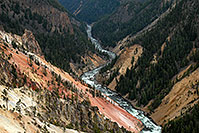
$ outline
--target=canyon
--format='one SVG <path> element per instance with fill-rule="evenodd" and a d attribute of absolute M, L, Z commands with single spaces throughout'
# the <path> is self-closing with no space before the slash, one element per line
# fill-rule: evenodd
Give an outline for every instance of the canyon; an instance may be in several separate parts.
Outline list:
<path fill-rule="evenodd" d="M 19 81 L 12 85 L 13 81 L 18 80 L 14 78 L 10 78 L 9 74 L 5 71 L 2 76 L 5 85 L 0 87 L 2 92 L 7 90 L 8 96 L 8 104 L 7 106 L 9 110 L 14 110 L 14 108 L 17 108 L 17 103 L 20 101 L 22 105 L 20 111 L 25 113 L 10 112 L 10 114 L 14 115 L 13 118 L 17 117 L 18 115 L 22 116 L 22 120 L 18 121 L 20 125 L 13 126 L 12 129 L 8 130 L 4 121 L 8 121 L 12 122 L 10 118 L 2 118 L 1 128 L 5 131 L 15 130 L 21 131 L 25 130 L 27 131 L 31 130 L 34 131 L 39 129 L 33 125 L 35 124 L 27 125 L 23 124 L 37 117 L 26 116 L 25 110 L 28 109 L 30 113 L 32 107 L 36 107 L 38 112 L 42 114 L 42 111 L 39 105 L 43 105 L 45 102 L 40 101 L 38 106 L 36 98 L 40 95 L 33 91 L 42 91 L 41 94 L 45 91 L 49 90 L 51 92 L 56 91 L 53 89 L 57 88 L 58 94 L 61 98 L 68 97 L 77 96 L 80 101 L 89 100 L 92 106 L 97 107 L 100 113 L 99 115 L 103 118 L 107 118 L 116 123 L 124 127 L 128 130 L 134 132 L 140 132 L 143 128 L 142 122 L 115 103 L 107 97 L 101 96 L 102 97 L 93 96 L 91 92 L 92 89 L 80 81 L 76 80 L 67 73 L 60 69 L 47 62 L 41 51 L 38 44 L 33 35 L 30 31 L 25 31 L 24 35 L 21 37 L 17 35 L 0 31 L 1 45 L 1 58 L 6 59 L 8 64 L 13 65 L 16 70 L 16 75 L 19 77 L 26 77 L 26 84 L 24 80 L 21 80 L 24 82 Z M 67 82 L 73 86 L 77 90 L 74 92 L 68 88 L 62 88 L 64 87 L 62 82 Z M 47 126 L 47 130 L 51 132 L 53 130 L 57 132 L 63 130 L 58 127 L 53 129 L 49 128 L 54 126 L 53 125 Z M 55 80 L 52 80 L 54 76 L 52 75 L 59 75 L 61 83 L 59 83 Z M 38 123 L 42 128 L 45 124 L 36 119 L 36 123 Z M 10 88 L 7 83 L 10 83 L 13 88 L 10 90 L 4 88 Z M 6 108 L 2 110 L 1 115 L 4 116 Z M 25 84 L 20 86 L 18 82 L 24 83 Z M 3 99 L 1 103 L 6 104 L 6 103 Z M 27 40 L 25 44 L 23 40 Z M 33 96 L 29 96 L 32 92 Z M 51 82 L 55 82 L 52 85 Z M 3 67 L 3 62 L 1 64 Z M 28 99 L 25 97 L 30 97 Z M 23 121 L 21 125 L 20 123 Z M 68 128 L 68 132 L 70 132 Z M 29 47 L 25 46 L 28 45 Z"/>
<path fill-rule="evenodd" d="M 87 132 L 91 133 L 96 132 L 119 132 L 123 133 L 134 132 L 136 133 L 141 132 L 145 133 L 152 132 L 198 132 L 199 88 L 199 50 L 198 11 L 199 2 L 195 0 L 167 0 L 163 1 L 159 0 L 100 0 L 59 0 L 61 4 L 56 0 L 9 0 L 0 2 L 0 132 Z"/>

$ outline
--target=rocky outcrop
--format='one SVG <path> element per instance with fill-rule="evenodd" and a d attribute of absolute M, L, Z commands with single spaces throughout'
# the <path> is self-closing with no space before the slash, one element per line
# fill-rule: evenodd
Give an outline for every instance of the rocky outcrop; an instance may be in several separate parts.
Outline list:
<path fill-rule="evenodd" d="M 32 32 L 28 30 L 25 30 L 25 32 L 22 37 L 22 42 L 27 49 L 29 51 L 38 55 L 42 55 L 42 51 L 39 45 L 34 36 Z"/>
<path fill-rule="evenodd" d="M 23 35 L 21 36 L 15 34 L 4 32 L 6 31 L 0 31 L 0 38 L 2 38 L 5 43 L 7 43 L 8 46 L 18 50 L 22 52 L 30 52 L 35 54 L 39 56 L 43 56 L 42 50 L 41 50 L 40 46 L 35 38 L 35 37 L 31 31 L 29 30 L 25 30 Z"/>

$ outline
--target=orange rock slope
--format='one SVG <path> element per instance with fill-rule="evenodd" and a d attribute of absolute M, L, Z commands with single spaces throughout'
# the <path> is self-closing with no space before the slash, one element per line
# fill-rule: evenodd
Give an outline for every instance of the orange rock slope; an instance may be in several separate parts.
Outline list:
<path fill-rule="evenodd" d="M 17 67 L 17 71 L 19 71 L 28 77 L 31 82 L 32 80 L 35 84 L 36 82 L 36 87 L 41 89 L 46 88 L 52 91 L 53 87 L 54 86 L 49 86 L 49 82 L 51 82 L 52 76 L 53 78 L 52 72 L 58 74 L 56 75 L 60 75 L 62 81 L 67 81 L 71 83 L 76 88 L 84 94 L 83 99 L 89 98 L 90 101 L 92 106 L 97 106 L 99 110 L 105 117 L 106 118 L 110 119 L 114 122 L 118 123 L 119 125 L 124 127 L 128 130 L 133 132 L 137 132 L 141 131 L 142 127 L 142 122 L 127 112 L 119 106 L 117 105 L 112 104 L 107 100 L 105 98 L 99 97 L 93 97 L 89 92 L 89 88 L 85 85 L 84 85 L 79 81 L 77 81 L 67 73 L 60 69 L 52 65 L 43 58 L 40 57 L 40 56 L 33 53 L 27 52 L 21 52 L 11 47 L 8 47 L 4 45 L 5 41 L 0 43 L 1 50 L 3 50 L 4 54 L 8 56 L 12 55 L 10 59 L 8 61 L 12 64 L 16 65 Z M 73 92 L 69 90 L 65 89 L 62 85 L 61 87 L 56 84 L 55 85 L 58 89 L 59 87 L 59 92 L 60 94 L 71 95 Z M 36 61 L 39 62 L 39 65 L 35 63 Z M 9 42 L 7 45 L 10 46 Z M 47 74 L 44 74 L 44 70 L 45 72 Z M 30 55 L 32 59 L 30 59 Z"/>

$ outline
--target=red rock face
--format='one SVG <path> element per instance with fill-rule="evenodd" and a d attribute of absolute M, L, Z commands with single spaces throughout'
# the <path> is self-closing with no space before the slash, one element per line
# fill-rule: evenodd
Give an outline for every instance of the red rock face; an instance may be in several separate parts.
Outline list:
<path fill-rule="evenodd" d="M 141 121 L 137 119 L 133 116 L 117 105 L 115 105 L 111 103 L 105 99 L 101 98 L 90 98 L 92 107 L 93 106 L 97 106 L 98 107 L 100 112 L 106 116 L 108 118 L 114 122 L 118 123 L 119 126 L 122 126 L 128 130 L 137 133 L 135 132 L 140 132 L 142 128 L 142 123 Z"/>
<path fill-rule="evenodd" d="M 122 127 L 122 126 L 128 130 L 136 133 L 141 131 L 143 127 L 143 126 L 142 122 L 130 114 L 119 106 L 114 103 L 114 101 L 110 102 L 104 98 L 97 97 L 93 97 L 89 92 L 87 95 L 88 96 L 92 106 L 97 106 L 100 112 L 106 117 L 112 121 L 117 123 L 118 125 Z M 82 83 L 75 82 L 76 87 L 83 90 L 84 91 L 89 88 L 81 84 Z"/>

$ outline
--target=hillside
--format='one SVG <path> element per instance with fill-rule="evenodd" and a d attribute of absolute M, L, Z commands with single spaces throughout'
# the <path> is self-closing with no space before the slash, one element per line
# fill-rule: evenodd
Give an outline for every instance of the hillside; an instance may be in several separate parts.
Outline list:
<path fill-rule="evenodd" d="M 70 15 L 67 12 L 56 0 L 38 0 L 34 1 L 30 0 L 15 0 L 7 1 L 0 1 L 0 22 L 1 28 L 8 32 L 22 35 L 25 29 L 32 31 L 36 39 L 39 43 L 42 51 L 47 60 L 53 64 L 60 67 L 66 71 L 70 72 L 71 70 L 70 63 L 77 64 L 82 66 L 86 66 L 80 57 L 87 56 L 88 52 L 93 53 L 89 55 L 95 54 L 93 45 L 88 40 L 85 31 L 84 25 L 76 20 Z"/>
<path fill-rule="evenodd" d="M 3 132 L 17 131 L 22 132 L 26 131 L 29 132 L 53 132 L 51 131 L 60 132 L 75 132 L 79 131 L 88 132 L 99 132 L 103 131 L 112 132 L 126 132 L 125 128 L 119 128 L 122 126 L 131 131 L 138 132 L 143 128 L 142 123 L 119 106 L 113 104 L 104 98 L 98 91 L 94 92 L 92 88 L 88 88 L 85 84 L 80 81 L 73 79 L 69 74 L 47 62 L 44 58 L 43 54 L 39 51 L 35 51 L 28 46 L 37 47 L 37 50 L 40 50 L 39 44 L 35 39 L 31 31 L 26 31 L 23 36 L 5 32 L 1 30 L 0 33 L 0 72 L 1 70 L 0 79 L 0 117 L 0 130 Z M 96 92 L 96 97 L 92 94 Z"/>
<path fill-rule="evenodd" d="M 103 17 L 110 14 L 119 6 L 120 2 L 120 0 L 72 0 L 74 1 L 68 0 L 59 0 L 62 5 L 71 13 L 76 16 L 76 17 L 82 21 L 87 22 L 89 24 L 90 24 L 99 20 Z"/>
<path fill-rule="evenodd" d="M 173 1 L 173 0 L 166 1 L 158 0 L 146 0 L 142 2 L 135 0 L 130 1 L 126 0 L 128 1 L 122 1 L 120 5 L 116 11 L 115 11 L 110 15 L 106 17 L 105 17 L 96 23 L 93 27 L 93 33 L 95 37 L 99 39 L 102 43 L 102 45 L 110 47 L 115 47 L 117 42 L 124 38 L 128 35 L 133 35 L 138 32 L 151 23 L 156 19 L 169 8 Z"/>
<path fill-rule="evenodd" d="M 116 47 L 112 50 L 118 54 L 118 58 L 112 65 L 112 66 L 102 72 L 104 75 L 108 73 L 107 77 L 104 79 L 104 83 L 112 89 L 117 91 L 130 101 L 134 105 L 143 110 L 149 113 L 153 120 L 160 125 L 164 125 L 169 121 L 171 121 L 163 131 L 167 131 L 174 132 L 177 126 L 175 124 L 183 121 L 189 123 L 187 117 L 191 116 L 192 108 L 197 108 L 198 104 L 198 82 L 199 73 L 198 69 L 199 63 L 199 48 L 198 41 L 199 37 L 198 24 L 198 17 L 199 9 L 198 11 L 199 2 L 195 0 L 180 0 L 158 19 L 153 22 L 151 27 L 145 29 L 134 36 L 132 35 L 126 37 L 118 42 Z M 141 56 L 137 59 L 130 49 L 137 46 L 141 46 L 143 50 Z M 178 131 L 194 131 L 190 129 L 188 124 L 186 129 L 184 128 L 181 130 L 178 127 Z M 195 124 L 190 127 L 197 127 L 197 123 L 190 119 Z M 138 48 L 136 53 L 141 52 Z M 124 62 L 126 61 L 131 62 L 131 64 Z M 171 126 L 172 130 L 168 130 Z M 183 126 L 181 122 L 181 129 Z M 182 118 L 178 117 L 185 116 Z"/>
<path fill-rule="evenodd" d="M 0 2 L 0 132 L 64 132 L 68 133 L 84 132 L 93 133 L 164 132 L 179 133 L 184 132 L 191 133 L 199 132 L 199 107 L 199 13 L 199 0 L 193 0 L 101 0 L 59 0 L 61 4 L 56 0 L 7 0 Z M 87 25 L 81 21 L 91 24 L 91 26 Z"/>
<path fill-rule="evenodd" d="M 193 109 L 190 110 L 186 112 L 183 116 L 172 121 L 169 121 L 168 124 L 165 125 L 163 129 L 163 132 L 167 133 L 171 133 L 175 132 L 177 133 L 186 132 L 190 132 L 195 133 L 199 131 L 198 127 L 198 123 L 197 122 L 199 118 L 198 117 L 199 110 L 198 105 L 198 104 L 194 106 Z"/>

